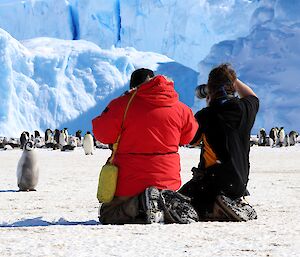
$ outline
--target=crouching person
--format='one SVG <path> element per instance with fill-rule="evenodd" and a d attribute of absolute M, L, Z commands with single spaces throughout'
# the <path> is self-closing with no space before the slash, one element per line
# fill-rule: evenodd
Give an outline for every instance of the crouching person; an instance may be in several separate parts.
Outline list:
<path fill-rule="evenodd" d="M 256 213 L 252 206 L 245 201 L 244 197 L 247 193 L 246 189 L 249 175 L 249 169 L 250 133 L 254 123 L 259 106 L 259 101 L 256 95 L 251 88 L 236 78 L 236 72 L 227 64 L 223 64 L 213 69 L 210 73 L 207 84 L 198 87 L 199 97 L 206 97 L 207 103 L 207 107 L 196 113 L 195 117 L 199 124 L 199 128 L 191 144 L 197 144 L 201 143 L 202 150 L 198 167 L 192 169 L 193 174 L 193 178 L 178 191 L 192 199 L 192 203 L 199 215 L 200 220 L 217 220 L 246 221 L 257 217 Z M 234 96 L 236 91 L 239 97 Z"/>
<path fill-rule="evenodd" d="M 180 157 L 178 153 L 178 147 L 189 143 L 196 133 L 198 126 L 190 108 L 179 101 L 173 82 L 161 75 L 155 76 L 152 70 L 145 69 L 138 69 L 132 73 L 130 83 L 130 90 L 122 96 L 111 101 L 102 114 L 92 121 L 94 135 L 98 141 L 107 144 L 114 144 L 114 150 L 110 160 L 118 169 L 117 185 L 113 200 L 102 204 L 99 210 L 99 219 L 102 224 L 151 223 L 161 222 L 170 223 L 187 223 L 198 220 L 197 213 L 191 205 L 188 198 L 175 191 L 181 186 L 180 167 Z"/>

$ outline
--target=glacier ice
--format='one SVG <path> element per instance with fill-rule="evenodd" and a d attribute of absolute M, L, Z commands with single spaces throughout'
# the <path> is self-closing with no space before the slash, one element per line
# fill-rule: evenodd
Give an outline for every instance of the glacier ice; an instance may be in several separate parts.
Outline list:
<path fill-rule="evenodd" d="M 249 28 L 249 24 L 252 13 L 258 5 L 257 1 L 208 0 L 206 1 L 182 1 L 176 0 L 168 1 L 148 0 L 150 1 L 128 0 L 121 0 L 121 46 L 133 46 L 138 49 L 144 51 L 152 51 L 164 54 L 185 65 L 196 69 L 197 63 L 205 57 L 213 44 L 226 39 L 234 39 L 240 36 L 247 35 Z"/>
<path fill-rule="evenodd" d="M 70 7 L 65 0 L 0 0 L 0 27 L 11 34 L 15 38 L 19 40 L 28 39 L 38 37 L 53 37 L 65 39 L 73 39 L 73 29 L 72 16 L 70 11 Z"/>
<path fill-rule="evenodd" d="M 1 30 L 0 37 L 0 60 L 3 64 L 0 70 L 0 97 L 6 101 L 0 101 L 0 128 L 4 128 L 2 122 L 11 126 L 11 131 L 18 131 L 28 121 L 35 127 L 58 126 L 62 124 L 73 128 L 89 123 L 88 119 L 99 112 L 99 100 L 103 101 L 103 106 L 107 99 L 120 94 L 126 86 L 132 67 L 153 66 L 159 72 L 173 77 L 176 82 L 175 86 L 182 100 L 196 111 L 204 104 L 193 98 L 193 90 L 197 82 L 195 69 L 199 71 L 198 83 L 206 82 L 208 72 L 215 65 L 228 61 L 233 63 L 240 77 L 256 89 L 261 99 L 261 110 L 256 121 L 254 131 L 263 126 L 267 128 L 284 125 L 288 129 L 300 129 L 295 117 L 299 112 L 298 97 L 299 87 L 297 83 L 299 79 L 298 64 L 299 46 L 300 1 L 274 0 L 149 0 L 143 1 L 131 0 L 0 0 L 0 25 L 22 43 L 12 39 Z M 64 39 L 86 39 L 96 44 L 82 41 L 75 42 L 52 39 L 21 40 L 42 36 Z M 154 51 L 166 55 L 172 59 L 148 53 L 143 53 L 138 51 Z M 31 117 L 24 109 L 31 105 L 30 111 Z M 38 116 L 42 109 L 46 112 L 42 117 Z M 182 85 L 188 85 L 189 90 L 182 89 Z M 137 51 L 131 48 L 121 49 L 132 45 Z M 11 117 L 15 117 L 16 123 L 12 122 Z M 103 61 L 104 56 L 111 61 Z M 61 95 L 56 94 L 59 88 Z M 81 100 L 76 102 L 73 98 Z M 85 95 L 86 99 L 80 99 Z"/>
<path fill-rule="evenodd" d="M 121 24 L 120 15 L 120 7 L 119 0 L 91 0 L 85 1 L 79 0 L 69 0 L 69 4 L 72 11 L 74 24 L 73 25 L 76 29 L 76 39 L 82 39 L 94 42 L 102 48 L 109 48 L 112 46 L 117 46 L 120 39 L 119 34 Z"/>
<path fill-rule="evenodd" d="M 7 31 L 14 37 L 19 40 L 37 37 L 54 37 L 62 39 L 82 39 L 94 42 L 102 48 L 119 47 L 133 47 L 140 51 L 149 51 L 163 54 L 186 66 L 196 69 L 197 63 L 207 55 L 212 45 L 222 40 L 229 39 L 234 39 L 240 36 L 244 36 L 248 33 L 250 19 L 252 14 L 259 4 L 259 0 L 189 0 L 185 1 L 173 0 L 149 0 L 145 1 L 135 0 L 19 0 L 12 1 L 3 0 L 0 4 L 0 27 Z"/>
<path fill-rule="evenodd" d="M 286 1 L 270 1 L 266 1 L 254 14 L 252 18 L 253 26 L 251 32 L 248 36 L 239 38 L 235 40 L 227 40 L 214 45 L 211 49 L 210 53 L 204 60 L 199 63 L 199 81 L 204 83 L 211 68 L 222 62 L 229 62 L 233 64 L 237 71 L 239 77 L 255 89 L 260 99 L 260 110 L 255 123 L 254 131 L 258 131 L 262 126 L 268 130 L 275 126 L 279 127 L 284 126 L 287 131 L 294 130 L 300 130 L 300 123 L 296 120 L 300 110 L 299 98 L 300 86 L 299 84 L 300 78 L 299 68 L 300 64 L 299 56 L 300 52 L 300 24 L 296 18 L 294 21 L 294 14 L 299 14 L 300 10 L 300 5 L 293 5 L 293 11 Z M 197 102 L 193 108 L 199 108 L 199 102 Z M 289 19 L 287 12 L 291 15 Z"/>
<path fill-rule="evenodd" d="M 192 92 L 197 80 L 197 73 L 163 55 L 147 52 L 139 52 L 132 48 L 113 48 L 105 51 L 90 41 L 78 40 L 74 41 L 49 38 L 38 38 L 24 41 L 20 43 L 3 30 L 0 29 L 0 77 L 0 135 L 7 136 L 16 136 L 24 130 L 32 131 L 37 130 L 44 131 L 48 126 L 52 129 L 66 127 L 73 133 L 78 129 L 85 131 L 91 129 L 91 119 L 100 113 L 111 99 L 123 93 L 128 87 L 128 81 L 132 72 L 137 68 L 144 67 L 160 71 L 174 79 L 177 90 Z M 181 100 L 192 104 L 193 99 L 191 94 L 180 96 Z"/>

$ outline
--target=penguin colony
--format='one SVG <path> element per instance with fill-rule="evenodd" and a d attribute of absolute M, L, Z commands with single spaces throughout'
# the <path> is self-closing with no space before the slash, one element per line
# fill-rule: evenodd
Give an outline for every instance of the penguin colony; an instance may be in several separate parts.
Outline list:
<path fill-rule="evenodd" d="M 53 150 L 70 151 L 74 150 L 77 147 L 82 147 L 86 155 L 92 155 L 95 148 L 109 149 L 108 145 L 107 145 L 95 140 L 94 136 L 88 131 L 83 137 L 81 130 L 76 131 L 75 135 L 70 135 L 67 128 L 60 130 L 58 129 L 52 130 L 48 128 L 45 131 L 45 136 L 43 137 L 41 136 L 39 131 L 35 130 L 31 136 L 29 132 L 25 131 L 21 132 L 20 138 L 14 138 L 0 137 L 0 149 L 5 150 L 11 150 L 17 148 L 23 149 L 25 144 L 29 140 L 31 140 L 36 148 L 48 148 Z M 300 142 L 299 133 L 293 130 L 288 133 L 285 133 L 284 127 L 275 127 L 270 130 L 269 134 L 267 134 L 265 129 L 261 128 L 257 136 L 252 136 L 250 139 L 250 145 L 267 146 L 273 147 L 292 146 Z"/>
<path fill-rule="evenodd" d="M 20 191 L 36 191 L 39 175 L 39 169 L 38 162 L 35 151 L 35 148 L 46 148 L 51 150 L 72 151 L 78 147 L 82 147 L 85 155 L 92 155 L 95 148 L 109 149 L 108 145 L 103 144 L 95 140 L 91 133 L 88 131 L 82 138 L 82 131 L 78 130 L 75 134 L 75 136 L 69 134 L 67 128 L 60 130 L 56 129 L 53 131 L 49 128 L 45 130 L 45 135 L 43 138 L 37 130 L 31 135 L 28 131 L 23 131 L 20 136 L 20 138 L 14 138 L 0 137 L 0 150 L 6 150 L 21 149 L 23 151 L 18 163 L 16 175 L 17 175 L 17 184 Z"/>
<path fill-rule="evenodd" d="M 61 130 L 57 129 L 53 131 L 49 128 L 45 130 L 45 135 L 43 138 L 36 129 L 32 135 L 26 131 L 21 132 L 20 138 L 14 138 L 0 137 L 0 150 L 12 150 L 16 148 L 19 148 L 23 150 L 22 154 L 17 166 L 17 184 L 19 188 L 19 191 L 35 191 L 38 182 L 39 172 L 38 163 L 34 148 L 45 148 L 54 150 L 69 151 L 73 151 L 75 148 L 82 147 L 85 155 L 92 155 L 95 148 L 107 149 L 110 147 L 95 140 L 95 139 L 89 131 L 83 136 L 81 130 L 76 131 L 75 135 L 70 135 L 66 127 Z M 270 130 L 269 134 L 267 134 L 264 128 L 261 128 L 258 135 L 250 138 L 250 145 L 252 145 L 275 147 L 292 146 L 300 142 L 299 132 L 291 131 L 287 134 L 285 132 L 283 127 L 279 128 L 275 127 Z"/>
<path fill-rule="evenodd" d="M 36 148 L 50 148 L 54 150 L 68 151 L 73 150 L 77 147 L 84 147 L 84 139 L 86 138 L 87 142 L 85 144 L 88 148 L 84 150 L 86 154 L 92 154 L 92 149 L 89 148 L 92 143 L 93 148 L 97 148 L 108 149 L 108 145 L 102 143 L 98 141 L 96 141 L 92 134 L 88 131 L 86 132 L 87 137 L 83 136 L 81 130 L 76 131 L 75 135 L 70 135 L 66 127 L 61 130 L 57 129 L 53 130 L 49 129 L 45 129 L 45 136 L 43 137 L 41 136 L 39 131 L 35 130 L 32 135 L 27 131 L 23 131 L 20 136 L 20 138 L 16 138 L 0 137 L 0 149 L 7 150 L 18 148 L 23 149 L 25 144 L 30 139 L 34 144 Z"/>
<path fill-rule="evenodd" d="M 284 127 L 274 127 L 270 129 L 269 135 L 267 134 L 265 129 L 261 128 L 257 136 L 258 137 L 251 137 L 250 142 L 251 146 L 254 145 L 262 146 L 279 147 L 283 147 L 293 146 L 297 143 L 299 142 L 299 133 L 293 130 L 288 133 L 285 133 Z"/>

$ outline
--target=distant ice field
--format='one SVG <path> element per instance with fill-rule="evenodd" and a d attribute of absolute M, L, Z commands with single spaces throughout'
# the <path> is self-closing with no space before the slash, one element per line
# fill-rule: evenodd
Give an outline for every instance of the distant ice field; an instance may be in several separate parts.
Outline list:
<path fill-rule="evenodd" d="M 274 0 L 194 0 L 183 1 L 171 0 L 166 1 L 150 0 L 144 1 L 127 0 L 0 0 L 0 136 L 18 136 L 24 130 L 33 131 L 68 127 L 74 133 L 79 129 L 85 132 L 91 129 L 90 120 L 99 114 L 111 100 L 127 90 L 131 73 L 137 68 L 146 67 L 154 70 L 156 74 L 163 74 L 173 79 L 181 100 L 196 112 L 205 105 L 205 101 L 196 100 L 194 90 L 197 85 L 206 83 L 210 70 L 221 63 L 228 62 L 233 64 L 239 78 L 253 88 L 260 100 L 260 109 L 251 133 L 257 133 L 262 127 L 269 131 L 273 127 L 284 127 L 287 132 L 300 129 L 300 124 L 297 119 L 300 109 L 299 101 L 300 81 L 299 64 L 300 42 L 300 1 Z"/>
<path fill-rule="evenodd" d="M 255 208 L 258 214 L 258 219 L 247 223 L 203 222 L 185 225 L 164 225 L 160 224 L 144 225 L 105 226 L 98 223 L 97 215 L 98 203 L 96 197 L 99 170 L 110 154 L 110 150 L 96 149 L 93 156 L 86 156 L 80 147 L 71 152 L 64 152 L 41 149 L 36 150 L 40 169 L 40 179 L 36 192 L 17 192 L 16 175 L 17 162 L 22 154 L 22 150 L 0 151 L 0 256 L 33 256 L 37 257 L 52 256 L 141 256 L 145 257 L 162 256 L 294 256 L 300 256 L 298 244 L 300 240 L 300 144 L 295 146 L 286 148 L 252 147 L 250 156 L 251 162 L 251 173 L 248 188 L 251 194 L 249 201 Z M 182 175 L 183 183 L 191 178 L 190 168 L 198 164 L 200 149 L 180 148 Z"/>

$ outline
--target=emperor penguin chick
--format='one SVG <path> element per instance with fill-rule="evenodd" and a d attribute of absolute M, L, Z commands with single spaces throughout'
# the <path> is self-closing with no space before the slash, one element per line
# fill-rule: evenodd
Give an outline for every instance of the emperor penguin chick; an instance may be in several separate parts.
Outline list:
<path fill-rule="evenodd" d="M 34 150 L 34 145 L 32 141 L 28 141 L 24 146 L 22 155 L 18 163 L 17 170 L 17 182 L 19 189 L 19 191 L 36 191 L 35 188 L 38 182 L 39 172 L 39 167 L 38 169 L 36 154 Z"/>

